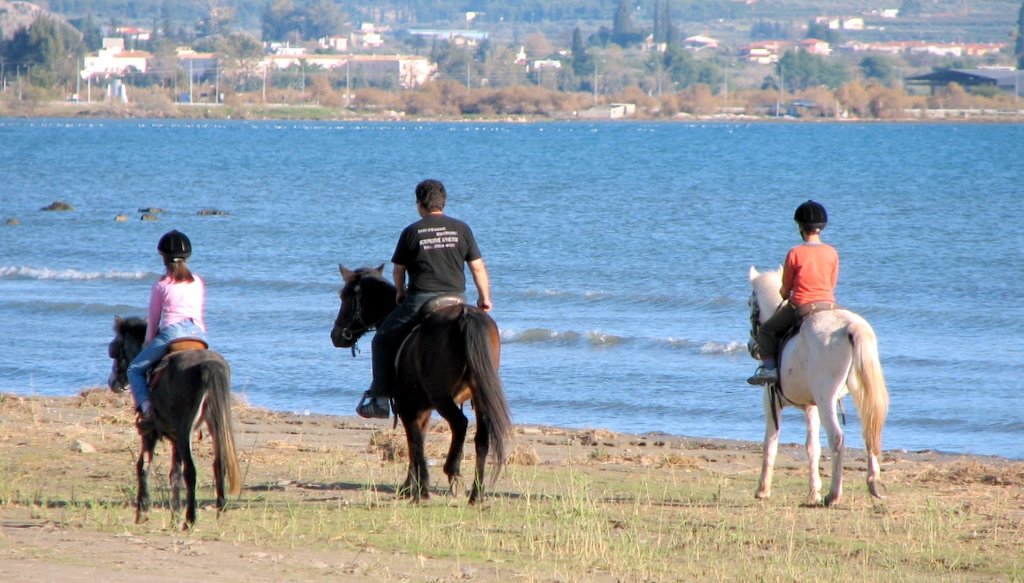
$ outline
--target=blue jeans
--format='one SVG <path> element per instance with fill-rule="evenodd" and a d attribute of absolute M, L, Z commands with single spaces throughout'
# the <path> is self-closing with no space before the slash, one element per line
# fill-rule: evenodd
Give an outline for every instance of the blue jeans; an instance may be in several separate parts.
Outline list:
<path fill-rule="evenodd" d="M 142 349 L 129 366 L 126 372 L 137 408 L 151 397 L 146 377 L 147 372 L 167 353 L 168 345 L 171 341 L 181 338 L 196 338 L 206 340 L 206 333 L 193 320 L 189 319 L 160 329 L 154 339 Z"/>
<path fill-rule="evenodd" d="M 372 344 L 372 366 L 373 380 L 369 392 L 375 396 L 391 396 L 396 379 L 396 360 L 398 351 L 405 338 L 418 322 L 416 317 L 423 304 L 434 297 L 455 295 L 464 298 L 464 294 L 438 292 L 436 293 L 420 293 L 407 295 L 401 303 L 383 321 L 377 328 Z"/>

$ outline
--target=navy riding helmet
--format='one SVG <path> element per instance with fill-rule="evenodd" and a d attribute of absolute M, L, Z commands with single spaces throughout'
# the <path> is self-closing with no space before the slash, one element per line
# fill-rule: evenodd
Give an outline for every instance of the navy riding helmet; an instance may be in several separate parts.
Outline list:
<path fill-rule="evenodd" d="M 822 204 L 812 200 L 808 200 L 800 205 L 796 210 L 794 215 L 794 219 L 804 231 L 824 229 L 828 221 L 827 211 Z"/>
<path fill-rule="evenodd" d="M 161 254 L 170 259 L 186 259 L 190 257 L 192 249 L 190 240 L 186 235 L 176 230 L 172 230 L 163 235 L 159 241 L 157 249 Z"/>

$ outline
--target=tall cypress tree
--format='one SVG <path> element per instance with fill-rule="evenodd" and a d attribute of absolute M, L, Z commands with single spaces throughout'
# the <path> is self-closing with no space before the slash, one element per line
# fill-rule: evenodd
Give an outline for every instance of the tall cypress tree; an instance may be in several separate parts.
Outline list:
<path fill-rule="evenodd" d="M 1022 3 L 1018 19 L 1018 26 L 1017 37 L 1015 45 L 1015 54 L 1017 58 L 1017 69 L 1024 69 L 1024 3 Z"/>
<path fill-rule="evenodd" d="M 613 26 L 610 40 L 620 46 L 625 47 L 635 40 L 636 32 L 632 20 L 630 4 L 629 0 L 619 0 L 618 5 L 613 20 Z"/>
<path fill-rule="evenodd" d="M 583 79 L 588 77 L 594 72 L 594 62 L 583 41 L 580 29 L 578 27 L 573 30 L 571 53 L 572 55 L 572 61 L 571 65 L 574 73 L 578 78 Z"/>

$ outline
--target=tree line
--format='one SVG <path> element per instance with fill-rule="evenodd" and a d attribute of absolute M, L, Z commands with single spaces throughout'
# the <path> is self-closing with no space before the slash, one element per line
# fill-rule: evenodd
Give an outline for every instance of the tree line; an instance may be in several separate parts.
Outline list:
<path fill-rule="evenodd" d="M 246 94 L 290 100 L 300 103 L 319 102 L 418 112 L 438 110 L 441 115 L 554 112 L 625 97 L 642 104 L 641 113 L 654 117 L 703 113 L 711 102 L 733 110 L 754 112 L 782 99 L 777 96 L 828 92 L 832 112 L 872 117 L 892 115 L 883 102 L 921 102 L 903 91 L 893 57 L 871 55 L 854 62 L 791 50 L 784 53 L 769 74 L 757 81 L 738 85 L 734 75 L 743 66 L 720 54 L 700 55 L 683 48 L 671 0 L 654 0 L 652 28 L 646 29 L 635 23 L 628 0 L 616 0 L 610 24 L 586 36 L 579 27 L 573 29 L 568 52 L 560 52 L 544 39 L 536 41 L 537 51 L 561 66 L 537 69 L 516 63 L 514 46 L 484 41 L 475 47 L 399 34 L 395 39 L 411 52 L 425 52 L 438 67 L 437 81 L 415 92 L 400 91 L 395 81 L 298 65 L 284 71 L 261 72 L 256 65 L 265 53 L 261 41 L 291 39 L 300 44 L 344 31 L 350 18 L 331 0 L 308 0 L 300 5 L 290 0 L 271 0 L 262 8 L 260 39 L 231 27 L 232 12 L 213 11 L 186 31 L 175 29 L 165 1 L 150 39 L 133 47 L 150 51 L 154 56 L 146 72 L 129 70 L 124 80 L 133 87 L 162 90 L 174 100 L 182 87 L 199 84 L 207 94 L 223 94 L 241 102 L 253 102 Z M 71 26 L 46 15 L 0 44 L 0 90 L 18 86 L 17 99 L 60 99 L 77 88 L 80 58 L 100 45 L 100 26 L 90 17 L 74 19 Z M 195 78 L 180 68 L 174 49 L 184 42 L 218 56 L 218 66 Z M 752 38 L 790 32 L 780 23 L 761 21 L 749 31 Z M 1022 4 L 1014 50 L 1017 61 L 1024 66 L 1024 8 Z M 979 99 L 1000 100 L 990 87 L 975 90 Z M 872 93 L 873 107 L 851 96 Z M 827 34 L 809 23 L 805 35 Z M 449 89 L 461 84 L 464 100 Z M 649 38 L 655 42 L 652 49 L 639 48 Z M 949 66 L 971 66 L 971 62 L 953 62 Z M 428 107 L 438 95 L 445 98 Z M 7 90 L 4 99 L 14 99 Z"/>

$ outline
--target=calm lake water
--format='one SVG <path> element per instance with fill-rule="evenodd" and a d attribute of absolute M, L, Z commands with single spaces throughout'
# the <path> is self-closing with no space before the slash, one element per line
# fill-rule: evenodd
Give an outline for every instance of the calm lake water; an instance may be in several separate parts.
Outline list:
<path fill-rule="evenodd" d="M 810 197 L 826 204 L 832 221 L 823 235 L 842 255 L 838 299 L 874 325 L 891 394 L 891 410 L 883 440 L 884 449 L 933 450 L 1024 458 L 1023 322 L 1024 252 L 1024 125 L 632 123 L 357 123 L 0 119 L 0 222 L 14 216 L 19 225 L 0 225 L 0 391 L 30 395 L 70 395 L 105 382 L 111 364 L 105 353 L 114 315 L 144 315 L 150 286 L 163 268 L 154 247 L 161 234 L 174 227 L 189 234 L 196 250 L 190 264 L 208 283 L 207 319 L 212 343 L 233 365 L 233 389 L 254 405 L 288 411 L 349 415 L 370 379 L 369 337 L 358 356 L 333 347 L 328 335 L 338 307 L 338 262 L 353 267 L 387 262 L 400 229 L 416 218 L 412 188 L 424 177 L 440 178 L 449 188 L 448 212 L 473 226 L 493 280 L 494 312 L 504 338 L 502 372 L 515 422 L 753 440 L 764 436 L 760 390 L 743 381 L 757 365 L 746 352 L 748 267 L 775 268 L 798 239 L 792 209 Z M 783 442 L 803 442 L 802 417 L 788 408 L 783 420 Z M 848 444 L 862 448 L 854 405 L 846 398 Z M 142 207 L 164 208 L 157 221 L 139 221 Z M 75 206 L 72 212 L 39 211 L 58 199 Z M 199 216 L 200 209 L 226 210 L 227 216 Z"/>

